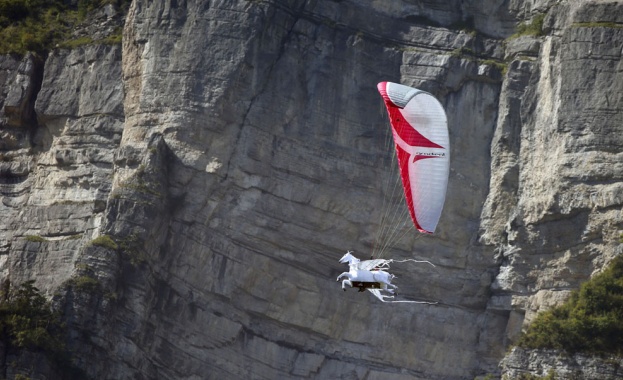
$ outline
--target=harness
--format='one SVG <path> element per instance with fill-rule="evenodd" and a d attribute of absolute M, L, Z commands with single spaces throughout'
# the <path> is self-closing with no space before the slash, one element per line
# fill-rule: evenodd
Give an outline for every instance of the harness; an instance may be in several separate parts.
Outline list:
<path fill-rule="evenodd" d="M 366 282 L 352 281 L 352 287 L 357 287 L 359 292 L 363 292 L 367 289 L 371 288 L 372 289 L 381 289 L 381 283 L 377 282 Z"/>

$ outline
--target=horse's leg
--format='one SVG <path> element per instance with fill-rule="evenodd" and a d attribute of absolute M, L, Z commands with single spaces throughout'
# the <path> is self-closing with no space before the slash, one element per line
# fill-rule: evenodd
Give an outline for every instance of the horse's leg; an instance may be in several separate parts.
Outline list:
<path fill-rule="evenodd" d="M 340 280 L 343 277 L 348 275 L 350 273 L 348 272 L 344 272 L 338 276 L 336 280 L 336 282 Z"/>
<path fill-rule="evenodd" d="M 392 296 L 387 296 L 393 298 L 396 294 L 394 289 L 397 287 L 389 283 L 381 282 L 381 289 L 385 291 Z M 393 288 L 391 289 L 387 286 L 392 286 Z"/>
<path fill-rule="evenodd" d="M 345 285 L 349 285 L 351 287 L 353 286 L 351 281 L 347 279 L 342 281 L 342 288 L 345 292 L 346 290 Z"/>
<path fill-rule="evenodd" d="M 396 277 L 392 274 L 390 274 L 386 272 L 380 272 L 384 274 L 383 276 L 376 275 L 381 278 L 380 279 L 379 282 L 385 285 L 385 288 L 390 287 L 394 289 L 398 287 L 390 283 Z"/>
<path fill-rule="evenodd" d="M 376 278 L 375 276 L 375 280 L 380 283 L 382 288 L 385 289 L 387 289 L 388 286 L 393 286 L 389 281 L 389 280 L 382 277 L 378 278 L 378 275 Z"/>
<path fill-rule="evenodd" d="M 395 276 L 391 275 L 387 278 L 383 278 L 379 281 L 383 290 L 392 295 L 392 297 L 396 296 L 397 294 L 397 286 L 390 283 L 390 282 L 394 277 Z"/>

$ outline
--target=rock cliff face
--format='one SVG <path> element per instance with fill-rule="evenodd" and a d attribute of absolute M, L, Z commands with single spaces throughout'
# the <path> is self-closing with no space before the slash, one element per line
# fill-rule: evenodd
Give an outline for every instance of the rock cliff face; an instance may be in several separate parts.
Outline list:
<path fill-rule="evenodd" d="M 53 51 L 45 58 L 0 56 L 1 170 L 0 271 L 15 284 L 33 278 L 63 312 L 75 364 L 94 379 L 273 379 L 277 378 L 410 379 L 470 379 L 488 374 L 513 376 L 557 368 L 554 354 L 549 365 L 529 359 L 503 359 L 507 348 L 537 312 L 556 304 L 623 250 L 620 240 L 623 228 L 623 84 L 621 50 L 623 43 L 623 3 L 616 1 L 398 1 L 390 3 L 374 1 L 133 1 L 125 22 L 123 46 L 100 45 Z M 395 265 L 402 298 L 437 301 L 436 305 L 383 304 L 353 291 L 342 293 L 333 279 L 345 269 L 336 261 L 349 248 L 365 258 L 375 243 L 392 152 L 385 145 L 389 130 L 375 83 L 386 80 L 412 85 L 436 94 L 448 112 L 453 157 L 447 203 L 436 235 L 401 240 L 391 257 L 429 259 L 437 266 Z M 518 22 L 543 21 L 543 35 L 512 37 Z M 616 376 L 613 361 L 597 364 L 599 377 Z M 7 374 L 28 372 L 26 364 L 5 369 Z M 39 369 L 31 376 L 58 376 L 52 369 Z M 114 244 L 98 244 L 98 236 L 112 237 Z"/>

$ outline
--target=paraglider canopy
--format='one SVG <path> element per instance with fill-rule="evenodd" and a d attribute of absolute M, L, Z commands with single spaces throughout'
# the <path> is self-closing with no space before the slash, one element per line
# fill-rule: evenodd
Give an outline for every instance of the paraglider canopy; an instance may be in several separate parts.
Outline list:
<path fill-rule="evenodd" d="M 446 113 L 440 103 L 433 95 L 415 88 L 390 82 L 381 82 L 377 86 L 388 111 L 406 203 L 415 227 L 422 233 L 433 233 L 439 221 L 445 200 L 449 173 L 450 153 Z"/>
<path fill-rule="evenodd" d="M 414 225 L 420 232 L 433 234 L 439 221 L 445 200 L 449 173 L 450 150 L 446 114 L 440 103 L 433 95 L 415 88 L 389 82 L 381 82 L 377 86 L 388 111 L 399 169 L 408 210 Z M 425 260 L 406 259 L 402 260 L 384 259 L 380 255 L 375 259 L 362 261 L 352 255 L 349 250 L 339 262 L 349 264 L 349 272 L 342 273 L 337 279 L 346 278 L 342 282 L 342 289 L 346 290 L 347 286 L 358 288 L 360 292 L 367 290 L 383 302 L 395 302 L 435 304 L 435 302 L 406 300 L 393 300 L 397 294 L 397 286 L 391 283 L 395 276 L 387 272 L 390 263 L 410 262 L 433 264 Z"/>

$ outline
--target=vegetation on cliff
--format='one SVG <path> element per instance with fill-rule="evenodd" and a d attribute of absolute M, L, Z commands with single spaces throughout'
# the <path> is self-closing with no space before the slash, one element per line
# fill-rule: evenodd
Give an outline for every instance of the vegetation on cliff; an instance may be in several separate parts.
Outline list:
<path fill-rule="evenodd" d="M 3 287 L 0 297 L 0 333 L 2 337 L 2 341 L 10 347 L 17 348 L 39 349 L 54 353 L 60 353 L 65 349 L 60 339 L 61 333 L 60 316 L 52 310 L 48 302 L 34 285 L 34 280 L 23 283 L 19 288 L 11 287 L 7 282 Z"/>
<path fill-rule="evenodd" d="M 102 235 L 92 240 L 90 244 L 96 246 L 100 246 L 109 249 L 113 250 L 117 250 L 118 246 L 111 236 L 107 235 Z"/>
<path fill-rule="evenodd" d="M 539 36 L 543 35 L 543 27 L 545 16 L 545 14 L 539 14 L 529 21 L 524 23 L 519 24 L 515 33 L 508 38 L 516 38 L 520 36 L 528 35 L 533 36 Z"/>
<path fill-rule="evenodd" d="M 63 341 L 66 333 L 65 328 L 60 315 L 34 285 L 34 280 L 28 281 L 15 288 L 8 280 L 3 283 L 0 293 L 0 339 L 5 348 L 4 355 L 13 355 L 23 350 L 44 354 L 56 368 L 59 375 L 66 376 L 65 378 L 85 378 L 84 373 L 72 365 L 69 352 Z M 0 362 L 6 364 L 6 357 L 0 358 Z"/>
<path fill-rule="evenodd" d="M 113 4 L 120 7 L 127 7 L 128 0 L 79 0 L 77 6 L 71 6 L 61 0 L 0 0 L 0 54 L 14 53 L 23 54 L 29 51 L 40 53 L 47 51 L 54 47 L 75 47 L 76 43 L 83 44 L 97 42 L 87 37 L 74 38 L 71 33 L 78 25 L 84 21 L 88 12 L 107 4 Z M 106 43 L 118 43 L 121 39 L 121 31 L 117 30 L 112 35 L 99 42 Z"/>
<path fill-rule="evenodd" d="M 565 304 L 542 313 L 538 315 L 518 342 L 519 347 L 530 348 L 548 348 L 562 350 L 572 353 L 581 352 L 601 354 L 608 354 L 623 355 L 623 256 L 617 256 L 606 270 L 582 285 L 578 291 L 573 292 Z"/>

